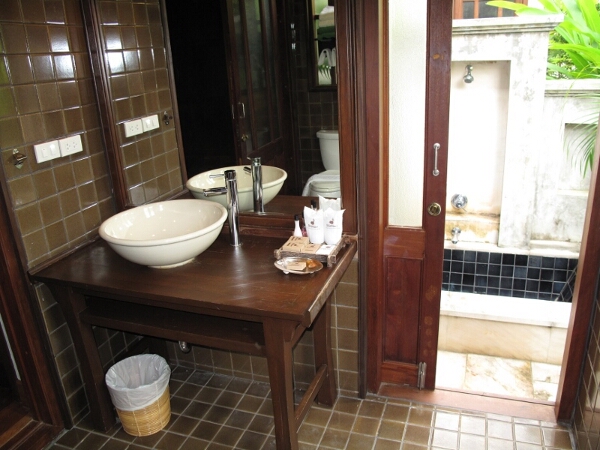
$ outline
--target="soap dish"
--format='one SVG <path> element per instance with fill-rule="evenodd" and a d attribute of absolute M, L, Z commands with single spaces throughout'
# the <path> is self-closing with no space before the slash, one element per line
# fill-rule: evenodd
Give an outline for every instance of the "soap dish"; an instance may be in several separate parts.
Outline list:
<path fill-rule="evenodd" d="M 323 268 L 323 264 L 319 261 L 315 259 L 310 258 L 290 257 L 285 257 L 277 260 L 274 264 L 278 269 L 282 271 L 286 274 L 290 273 L 303 275 L 308 274 L 315 273 Z M 302 270 L 293 270 L 288 267 L 299 263 L 303 263 L 307 266 Z"/>

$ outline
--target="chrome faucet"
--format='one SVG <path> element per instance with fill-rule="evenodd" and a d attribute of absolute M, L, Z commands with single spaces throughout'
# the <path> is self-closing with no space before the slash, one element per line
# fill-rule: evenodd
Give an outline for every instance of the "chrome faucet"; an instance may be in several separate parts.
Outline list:
<path fill-rule="evenodd" d="M 217 195 L 227 194 L 228 222 L 230 234 L 230 244 L 233 246 L 237 246 L 241 245 L 239 231 L 239 199 L 238 195 L 236 171 L 234 170 L 225 170 L 223 174 L 219 174 L 211 175 L 211 177 L 225 177 L 225 187 L 205 189 L 202 194 L 206 197 Z"/>
<path fill-rule="evenodd" d="M 452 234 L 452 238 L 451 242 L 454 244 L 457 244 L 459 239 L 459 236 L 461 232 L 461 230 L 459 227 L 455 227 L 451 230 Z"/>
<path fill-rule="evenodd" d="M 244 167 L 244 172 L 252 175 L 253 183 L 253 198 L 254 212 L 260 213 L 264 213 L 263 192 L 262 178 L 262 174 L 261 157 L 256 157 L 254 158 L 248 158 L 251 162 L 251 168 L 247 167 Z"/>
<path fill-rule="evenodd" d="M 468 202 L 468 199 L 466 195 L 458 194 L 456 194 L 452 196 L 451 201 L 452 206 L 457 209 L 461 209 L 465 211 L 466 212 L 465 208 Z"/>

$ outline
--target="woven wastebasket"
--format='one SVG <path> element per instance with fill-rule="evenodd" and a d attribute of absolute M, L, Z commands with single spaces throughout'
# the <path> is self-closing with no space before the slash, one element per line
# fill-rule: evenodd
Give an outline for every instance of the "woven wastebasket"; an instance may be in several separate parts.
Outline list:
<path fill-rule="evenodd" d="M 111 398 L 123 427 L 124 431 L 133 436 L 146 436 L 156 433 L 165 427 L 169 421 L 171 416 L 169 387 L 170 369 L 165 359 L 158 355 L 144 354 L 127 358 L 112 366 L 106 374 L 105 379 Z"/>

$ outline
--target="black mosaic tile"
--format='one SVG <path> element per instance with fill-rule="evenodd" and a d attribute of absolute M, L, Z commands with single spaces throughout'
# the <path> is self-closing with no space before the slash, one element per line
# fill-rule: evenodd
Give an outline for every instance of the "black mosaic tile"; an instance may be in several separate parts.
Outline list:
<path fill-rule="evenodd" d="M 529 262 L 528 266 L 531 267 L 536 267 L 541 268 L 542 264 L 542 257 L 540 256 L 530 256 L 529 258 Z"/>
<path fill-rule="evenodd" d="M 489 252 L 477 252 L 476 261 L 479 263 L 488 263 L 490 255 Z"/>
<path fill-rule="evenodd" d="M 577 264 L 577 259 L 559 258 L 513 254 L 494 253 L 466 250 L 444 249 L 444 258 L 443 289 L 461 292 L 473 292 L 490 295 L 501 295 L 549 300 L 566 301 L 571 301 L 574 282 L 566 283 Z"/>
<path fill-rule="evenodd" d="M 542 268 L 554 268 L 554 264 L 555 258 L 547 257 L 542 257 Z"/>
<path fill-rule="evenodd" d="M 515 255 L 513 254 L 503 254 L 502 257 L 502 264 L 505 265 L 509 265 L 514 266 L 515 262 Z"/>
<path fill-rule="evenodd" d="M 490 253 L 490 258 L 489 260 L 490 264 L 501 264 L 502 260 L 502 254 L 498 253 Z"/>
<path fill-rule="evenodd" d="M 525 267 L 515 267 L 514 272 L 514 277 L 516 278 L 525 279 L 527 276 L 527 268 Z"/>
<path fill-rule="evenodd" d="M 465 274 L 474 274 L 475 272 L 475 263 L 473 262 L 465 262 L 464 265 L 463 270 Z"/>
<path fill-rule="evenodd" d="M 542 269 L 540 276 L 540 279 L 543 281 L 553 281 L 555 271 L 552 269 Z"/>
<path fill-rule="evenodd" d="M 527 272 L 527 278 L 530 279 L 539 279 L 540 277 L 541 269 L 535 268 L 529 268 Z"/>
<path fill-rule="evenodd" d="M 516 255 L 515 258 L 515 265 L 518 266 L 527 266 L 528 264 L 528 256 L 526 255 Z"/>
<path fill-rule="evenodd" d="M 488 264 L 478 263 L 476 265 L 476 274 L 481 275 L 487 275 L 488 273 Z"/>
<path fill-rule="evenodd" d="M 514 279 L 513 282 L 512 288 L 515 290 L 520 290 L 525 291 L 526 281 L 525 279 Z"/>
<path fill-rule="evenodd" d="M 501 266 L 499 265 L 494 264 L 490 264 L 488 268 L 488 273 L 489 275 L 500 276 L 501 272 Z"/>

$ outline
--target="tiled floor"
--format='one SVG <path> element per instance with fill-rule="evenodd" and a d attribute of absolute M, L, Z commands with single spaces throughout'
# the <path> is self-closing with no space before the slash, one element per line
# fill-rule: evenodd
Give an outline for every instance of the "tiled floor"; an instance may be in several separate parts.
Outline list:
<path fill-rule="evenodd" d="M 489 449 L 534 450 L 571 449 L 569 434 L 565 428 L 552 423 L 416 403 L 404 400 L 371 396 L 364 400 L 345 397 L 339 398 L 332 409 L 313 405 L 299 430 L 300 449 L 416 450 L 421 449 L 455 449 L 468 450 Z M 268 384 L 203 372 L 193 372 L 179 367 L 173 370 L 170 386 L 172 415 L 171 420 L 165 429 L 149 437 L 134 437 L 125 433 L 119 424 L 107 433 L 94 432 L 85 420 L 59 437 L 47 450 L 77 449 L 82 450 L 132 450 L 155 449 L 174 450 L 275 449 L 272 412 Z"/>
<path fill-rule="evenodd" d="M 438 351 L 436 378 L 436 386 L 441 387 L 486 393 L 519 398 L 555 401 L 561 365 L 555 365 L 472 354 L 467 354 Z"/>

